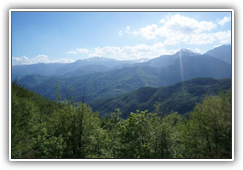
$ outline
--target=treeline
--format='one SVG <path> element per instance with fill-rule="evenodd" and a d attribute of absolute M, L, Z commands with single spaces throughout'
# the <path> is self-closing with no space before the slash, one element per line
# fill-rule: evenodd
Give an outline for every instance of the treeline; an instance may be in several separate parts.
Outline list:
<path fill-rule="evenodd" d="M 11 154 L 12 158 L 232 158 L 232 142 L 231 91 L 227 91 L 226 93 L 220 92 L 218 96 L 207 96 L 202 103 L 196 105 L 190 115 L 189 119 L 183 120 L 182 116 L 176 112 L 172 112 L 169 114 L 164 114 L 160 102 L 155 102 L 156 113 L 149 113 L 146 111 L 138 111 L 132 114 L 126 119 L 121 118 L 122 113 L 117 109 L 107 117 L 99 117 L 98 112 L 93 112 L 91 108 L 82 102 L 76 104 L 75 99 L 60 101 L 61 97 L 58 92 L 58 84 L 56 88 L 57 92 L 55 102 L 46 99 L 41 96 L 22 87 L 15 80 L 12 84 L 12 89 L 11 148 Z"/>

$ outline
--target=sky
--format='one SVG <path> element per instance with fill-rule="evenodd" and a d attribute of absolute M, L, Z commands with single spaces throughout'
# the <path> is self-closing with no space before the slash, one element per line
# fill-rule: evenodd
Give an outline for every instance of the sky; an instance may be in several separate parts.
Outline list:
<path fill-rule="evenodd" d="M 198 53 L 202 54 L 209 50 L 222 45 L 231 44 L 231 12 L 191 12 L 162 11 L 120 12 L 116 11 L 110 12 L 67 12 L 40 12 L 36 11 L 32 12 L 16 11 L 12 11 L 11 20 L 12 42 L 12 65 L 42 63 L 69 63 L 77 60 L 90 58 L 95 56 L 102 57 L 111 58 L 119 60 L 146 60 L 158 57 L 161 55 L 170 55 L 175 53 L 181 49 L 186 48 Z"/>

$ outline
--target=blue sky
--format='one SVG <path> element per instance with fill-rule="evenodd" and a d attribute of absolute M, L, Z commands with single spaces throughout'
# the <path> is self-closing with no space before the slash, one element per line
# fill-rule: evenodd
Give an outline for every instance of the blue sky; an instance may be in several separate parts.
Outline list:
<path fill-rule="evenodd" d="M 12 57 L 13 65 L 20 64 L 47 63 L 60 62 L 64 63 L 69 62 L 73 62 L 79 59 L 85 59 L 96 56 L 125 60 L 150 59 L 167 54 L 173 54 L 177 51 L 183 48 L 188 48 L 195 52 L 202 53 L 221 45 L 226 44 L 231 44 L 231 12 L 12 12 Z"/>

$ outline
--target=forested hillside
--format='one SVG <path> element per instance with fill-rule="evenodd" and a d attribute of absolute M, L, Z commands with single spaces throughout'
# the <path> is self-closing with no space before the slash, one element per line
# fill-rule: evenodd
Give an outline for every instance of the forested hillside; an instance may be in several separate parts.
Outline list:
<path fill-rule="evenodd" d="M 150 112 L 155 112 L 154 103 L 159 102 L 161 109 L 167 114 L 173 111 L 179 112 L 180 114 L 184 114 L 191 111 L 195 107 L 196 103 L 200 103 L 207 95 L 217 95 L 221 91 L 226 91 L 231 89 L 231 78 L 222 79 L 218 79 L 208 78 L 201 77 L 177 83 L 173 85 L 156 88 L 150 87 L 142 87 L 136 90 L 126 94 L 116 97 L 100 100 L 98 100 L 88 103 L 93 109 L 99 111 L 100 115 L 107 116 L 113 111 L 117 108 L 119 108 L 123 114 L 122 117 L 127 118 L 131 112 L 136 112 L 137 109 L 142 110 L 147 110 Z"/>
<path fill-rule="evenodd" d="M 46 99 L 41 96 L 22 87 L 15 80 L 12 84 L 11 141 L 11 158 L 15 158 L 119 158 L 207 158 L 224 158 L 228 159 L 232 158 L 232 142 L 231 93 L 231 89 L 225 93 L 221 92 L 215 96 L 208 95 L 202 102 L 196 105 L 190 115 L 188 120 L 183 120 L 179 112 L 173 112 L 168 113 L 161 108 L 159 102 L 154 102 L 155 112 L 141 111 L 137 110 L 126 119 L 121 118 L 122 112 L 118 109 L 114 110 L 109 116 L 105 118 L 99 117 L 98 113 L 92 111 L 91 107 L 81 102 L 76 103 L 74 96 L 69 100 L 60 101 L 59 85 L 56 83 L 56 98 L 55 102 Z"/>

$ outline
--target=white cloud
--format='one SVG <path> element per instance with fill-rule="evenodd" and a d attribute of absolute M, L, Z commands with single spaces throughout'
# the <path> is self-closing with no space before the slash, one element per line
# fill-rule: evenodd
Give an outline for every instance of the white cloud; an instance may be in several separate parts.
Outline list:
<path fill-rule="evenodd" d="M 164 47 L 164 43 L 160 42 L 158 43 L 153 44 L 153 48 L 157 49 L 162 48 Z"/>
<path fill-rule="evenodd" d="M 63 59 L 53 60 L 52 63 L 70 63 L 74 62 L 74 60 L 65 58 L 61 58 Z"/>
<path fill-rule="evenodd" d="M 151 24 L 153 25 L 148 25 L 144 28 L 141 28 L 139 32 L 142 36 L 147 38 L 148 39 L 154 39 L 155 37 L 158 33 L 158 26 L 155 24 Z"/>
<path fill-rule="evenodd" d="M 70 51 L 65 53 L 69 54 L 77 54 L 77 52 L 75 51 Z"/>
<path fill-rule="evenodd" d="M 164 24 L 160 28 L 157 24 L 148 25 L 145 27 L 138 30 L 133 31 L 133 34 L 139 34 L 147 39 L 154 39 L 157 37 L 165 37 L 164 44 L 169 45 L 174 45 L 183 42 L 187 44 L 199 44 L 197 45 L 211 43 L 214 41 L 219 39 L 219 36 L 218 38 L 213 35 L 210 35 L 210 32 L 218 26 L 212 22 L 204 21 L 200 21 L 200 22 L 193 18 L 186 17 L 179 14 L 175 14 L 177 15 L 167 15 L 165 19 L 161 19 L 159 22 Z M 209 33 L 204 33 L 206 31 Z"/>
<path fill-rule="evenodd" d="M 24 56 L 20 58 L 12 58 L 12 63 L 13 67 L 15 65 L 23 65 L 30 64 L 45 63 L 69 63 L 74 62 L 74 60 L 68 59 L 66 58 L 54 60 L 49 60 L 47 55 L 39 55 L 31 59 L 27 58 L 29 57 Z"/>
<path fill-rule="evenodd" d="M 125 33 L 131 33 L 129 32 L 130 28 L 129 26 L 128 26 L 127 25 Z"/>
<path fill-rule="evenodd" d="M 164 48 L 160 49 L 158 51 L 159 56 L 160 55 L 171 55 L 175 54 L 178 50 L 172 50 L 174 49 L 167 50 Z M 158 56 L 157 55 L 157 57 L 158 57 Z"/>
<path fill-rule="evenodd" d="M 119 33 L 120 37 L 122 35 L 122 31 L 120 29 Z"/>
<path fill-rule="evenodd" d="M 219 31 L 221 32 L 212 33 L 208 33 L 195 35 L 190 38 L 190 40 L 189 44 L 198 44 L 196 45 L 209 44 L 214 43 L 215 41 L 219 41 L 219 43 L 223 44 L 232 42 L 231 41 L 231 31 Z"/>
<path fill-rule="evenodd" d="M 222 32 L 221 30 L 220 32 L 214 33 L 213 32 L 213 36 L 219 40 L 220 42 L 220 43 L 224 44 L 225 43 L 230 43 L 231 41 L 231 31 L 224 31 Z"/>
<path fill-rule="evenodd" d="M 197 53 L 200 53 L 202 51 L 200 49 L 196 48 L 193 50 L 191 50 Z"/>
<path fill-rule="evenodd" d="M 121 51 L 120 47 L 116 47 L 106 46 L 103 48 L 98 47 L 94 49 L 93 53 L 91 53 L 90 52 L 89 57 L 97 56 L 101 56 L 99 57 L 104 56 L 114 56 L 121 53 Z"/>
<path fill-rule="evenodd" d="M 28 64 L 32 64 L 32 61 L 28 58 L 25 56 L 24 56 L 20 58 L 12 58 L 12 65 L 21 65 L 24 64 L 22 65 Z"/>
<path fill-rule="evenodd" d="M 81 49 L 77 48 L 76 50 L 81 53 L 88 53 L 90 52 L 86 49 Z"/>
<path fill-rule="evenodd" d="M 179 43 L 180 38 L 176 37 L 171 37 L 167 38 L 164 42 L 164 44 L 169 45 L 175 45 Z"/>
<path fill-rule="evenodd" d="M 203 31 L 210 31 L 217 27 L 216 24 L 211 23 L 213 22 L 209 22 L 203 21 L 199 22 L 196 20 L 192 18 L 187 17 L 177 14 L 173 16 L 171 16 L 169 17 L 164 25 L 165 26 L 160 27 L 158 31 L 158 35 L 168 37 L 173 35 L 174 36 L 180 35 L 187 36 L 193 34 L 198 34 L 202 32 Z"/>
<path fill-rule="evenodd" d="M 216 48 L 221 46 L 223 45 L 216 45 L 212 48 Z"/>
<path fill-rule="evenodd" d="M 122 48 L 122 56 L 120 57 L 125 58 L 131 58 L 135 59 L 144 58 L 153 57 L 153 56 L 156 51 L 156 50 L 153 46 L 149 46 L 145 44 L 137 44 L 139 45 L 131 46 L 126 46 Z"/>
<path fill-rule="evenodd" d="M 216 40 L 213 34 L 205 34 L 207 33 L 203 34 L 194 35 L 191 39 L 189 43 L 190 44 L 202 45 L 203 44 L 210 44 L 214 42 L 215 40 L 216 42 Z"/>
<path fill-rule="evenodd" d="M 51 61 L 49 60 L 47 55 L 39 55 L 34 58 L 32 58 L 32 61 L 35 63 L 51 63 Z"/>
<path fill-rule="evenodd" d="M 81 53 L 88 53 L 90 52 L 86 49 L 82 49 L 76 48 L 76 51 L 70 51 L 65 53 L 68 54 L 77 54 L 77 51 Z"/>
<path fill-rule="evenodd" d="M 193 34 L 198 34 L 202 32 L 203 31 L 210 31 L 217 27 L 215 23 L 203 21 L 199 22 L 196 20 L 192 18 L 187 17 L 177 14 L 173 16 L 171 15 L 170 15 L 165 18 L 168 20 L 163 19 L 159 21 L 164 23 L 164 25 L 160 27 L 159 28 L 156 24 L 148 25 L 145 27 L 136 32 L 140 33 L 142 36 L 147 38 L 148 39 L 154 39 L 157 35 L 160 36 L 168 37 L 175 36 L 182 36 L 183 34 L 183 37 Z"/>
<path fill-rule="evenodd" d="M 131 33 L 136 35 L 140 33 L 139 32 L 135 30 L 136 31 L 134 31 Z"/>
<path fill-rule="evenodd" d="M 165 23 L 167 21 L 164 19 L 162 19 L 158 22 L 161 23 Z"/>
<path fill-rule="evenodd" d="M 124 46 L 122 49 L 122 57 L 124 58 L 134 55 L 136 52 L 134 48 L 130 46 Z"/>
<path fill-rule="evenodd" d="M 167 51 L 164 47 L 164 45 L 161 41 L 160 43 L 156 43 L 150 46 L 145 44 L 138 44 L 134 46 L 132 46 L 116 47 L 106 46 L 102 48 L 98 47 L 93 50 L 89 55 L 89 57 L 99 56 L 100 57 L 104 56 L 105 57 L 119 58 L 128 59 L 151 59 L 157 57 L 161 55 L 166 55 L 173 54 L 177 51 L 175 50 L 171 50 Z"/>
<path fill-rule="evenodd" d="M 230 15 L 229 17 L 225 17 L 217 23 L 220 25 L 223 26 L 223 25 L 231 20 L 231 19 Z"/>

